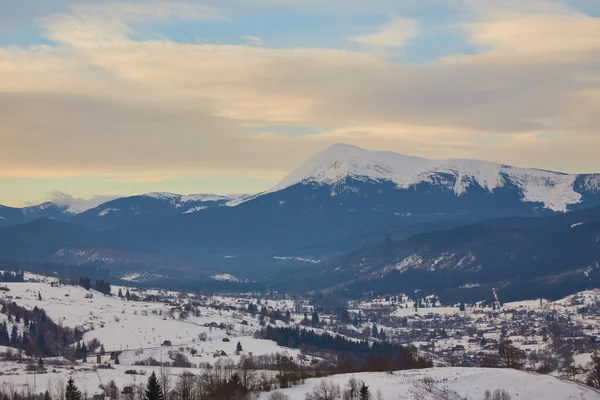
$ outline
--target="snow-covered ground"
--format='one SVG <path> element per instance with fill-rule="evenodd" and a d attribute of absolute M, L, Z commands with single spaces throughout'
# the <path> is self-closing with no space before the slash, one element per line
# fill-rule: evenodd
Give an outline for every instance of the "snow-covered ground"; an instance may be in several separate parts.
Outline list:
<path fill-rule="evenodd" d="M 43 308 L 51 319 L 63 325 L 85 331 L 84 340 L 88 341 L 97 338 L 105 347 L 106 351 L 131 349 L 122 356 L 132 362 L 152 356 L 160 360 L 161 346 L 165 340 L 171 341 L 173 347 L 193 347 L 204 356 L 218 350 L 233 354 L 238 341 L 250 344 L 246 347 L 256 355 L 284 351 L 273 342 L 253 339 L 252 336 L 259 327 L 258 319 L 249 315 L 242 315 L 239 311 L 219 310 L 209 307 L 198 307 L 199 317 L 190 312 L 186 319 L 180 319 L 181 307 L 157 302 L 130 301 L 116 296 L 108 296 L 76 286 L 52 286 L 47 283 L 5 283 L 10 291 L 1 293 L 0 298 L 10 300 L 28 309 Z M 173 292 L 147 291 L 146 294 L 160 294 L 175 297 L 179 293 Z M 231 325 L 233 329 L 228 330 L 207 326 L 206 324 Z M 116 294 L 120 290 L 124 296 L 127 288 L 113 285 L 112 291 Z M 207 334 L 205 343 L 199 340 L 200 334 Z M 144 353 L 133 355 L 138 349 L 144 349 Z M 191 361 L 196 363 L 208 361 L 204 359 Z M 134 288 L 129 288 L 132 294 L 137 292 Z M 239 307 L 246 303 L 241 301 L 236 305 Z M 230 342 L 223 342 L 223 338 L 229 338 Z M 295 355 L 297 351 L 287 350 Z M 38 293 L 43 297 L 39 300 Z"/>
<path fill-rule="evenodd" d="M 247 309 L 248 304 L 256 304 L 259 311 L 264 305 L 270 310 L 291 311 L 292 324 L 297 324 L 304 316 L 304 311 L 312 312 L 306 300 L 276 299 L 259 299 L 250 293 L 233 296 L 216 296 L 201 298 L 192 295 L 169 291 L 149 290 L 141 291 L 132 287 L 112 286 L 112 297 L 76 286 L 59 285 L 56 279 L 26 273 L 25 278 L 36 282 L 2 284 L 9 290 L 0 293 L 0 299 L 13 301 L 28 309 L 43 308 L 51 319 L 62 325 L 81 329 L 86 342 L 98 338 L 107 351 L 122 351 L 119 356 L 120 364 L 110 369 L 96 369 L 95 357 L 66 367 L 48 367 L 49 373 L 35 376 L 37 389 L 44 390 L 73 376 L 81 390 L 90 394 L 97 393 L 100 384 L 113 380 L 121 387 L 144 383 L 150 373 L 159 367 L 133 366 L 150 358 L 160 361 L 172 360 L 173 352 L 183 352 L 193 366 L 212 364 L 228 358 L 236 363 L 242 355 L 267 355 L 281 352 L 299 360 L 300 350 L 280 347 L 275 342 L 255 338 L 254 334 L 260 327 L 260 319 L 239 309 Z M 566 382 L 552 376 L 502 369 L 462 368 L 437 368 L 428 370 L 359 374 L 354 375 L 369 385 L 373 394 L 380 390 L 384 399 L 482 399 L 485 390 L 505 389 L 516 399 L 600 399 L 598 392 L 572 382 Z M 401 303 L 380 299 L 354 304 L 355 312 L 361 311 L 365 315 L 369 310 L 386 309 L 396 317 L 411 317 L 415 320 L 444 322 L 448 318 L 471 318 L 475 327 L 483 331 L 486 339 L 498 339 L 498 333 L 491 328 L 501 320 L 512 320 L 523 310 L 562 310 L 573 321 L 584 320 L 590 331 L 597 331 L 599 324 L 576 312 L 583 305 L 594 305 L 600 296 L 600 290 L 589 290 L 555 302 L 535 300 L 503 304 L 496 318 L 488 318 L 491 311 L 468 307 L 463 313 L 456 307 L 433 307 L 414 309 L 405 294 Z M 0 385 L 33 385 L 33 376 L 25 372 L 25 364 L 7 361 L 0 364 Z M 480 352 L 480 344 L 470 342 L 468 335 L 458 335 L 458 329 L 448 329 L 448 338 L 436 340 L 436 348 L 449 348 L 461 345 L 468 351 Z M 508 337 L 518 348 L 536 350 L 547 345 L 537 336 L 515 336 L 510 332 Z M 309 380 L 302 386 L 284 390 L 294 399 L 304 399 L 304 394 L 315 386 L 320 380 Z M 142 298 L 149 295 L 160 296 L 161 302 L 129 301 L 116 295 L 119 291 L 124 295 L 129 292 Z M 378 325 L 391 338 L 410 328 Z M 586 365 L 590 359 L 590 353 L 576 355 L 574 365 Z M 374 324 L 366 320 L 361 327 L 346 326 L 350 335 Z M 328 378 L 341 386 L 345 385 L 350 375 L 341 375 Z M 186 303 L 195 305 L 186 318 L 181 318 Z M 432 340 L 412 339 L 415 346 L 426 345 Z M 140 375 L 124 374 L 127 369 L 137 369 Z M 326 325 L 319 328 L 306 328 L 321 332 L 332 327 Z M 170 373 L 175 375 L 184 371 L 173 367 Z M 190 373 L 201 374 L 202 369 L 190 368 Z M 244 349 L 236 355 L 238 341 Z M 171 341 L 171 346 L 162 346 L 164 341 Z M 113 363 L 106 356 L 100 361 Z M 323 322 L 331 317 L 321 314 Z M 0 323 L 7 318 L 0 313 Z M 537 339 L 535 344 L 527 344 L 532 339 Z M 434 384 L 425 384 L 430 377 Z M 433 299 L 429 298 L 425 302 L 431 305 Z M 285 325 L 281 320 L 276 325 Z M 445 390 L 447 397 L 441 397 Z"/>
<path fill-rule="evenodd" d="M 482 400 L 486 390 L 493 391 L 497 389 L 506 390 L 514 400 L 520 399 L 527 400 L 587 400 L 600 399 L 600 393 L 587 387 L 571 382 L 566 382 L 550 376 L 534 374 L 515 370 L 504 369 L 462 368 L 436 368 L 423 370 L 403 371 L 392 373 L 368 373 L 337 375 L 325 379 L 343 388 L 351 377 L 365 382 L 369 387 L 370 393 L 375 396 L 379 389 L 384 400 L 421 399 Z M 321 379 L 310 379 L 304 384 L 294 388 L 281 390 L 293 400 L 304 400 L 305 394 L 309 392 L 320 383 Z M 259 399 L 264 400 L 268 399 L 268 394 L 263 394 Z M 433 379 L 433 384 L 427 384 L 427 378 Z"/>

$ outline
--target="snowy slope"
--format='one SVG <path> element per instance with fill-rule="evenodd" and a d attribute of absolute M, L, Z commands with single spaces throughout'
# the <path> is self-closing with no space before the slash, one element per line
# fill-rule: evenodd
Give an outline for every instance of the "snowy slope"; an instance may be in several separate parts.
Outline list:
<path fill-rule="evenodd" d="M 457 400 L 461 399 L 478 400 L 483 399 L 486 390 L 502 389 L 507 391 L 513 399 L 578 400 L 600 399 L 600 395 L 597 391 L 572 382 L 566 382 L 550 376 L 542 375 L 507 369 L 459 368 L 436 368 L 423 370 L 401 371 L 393 374 L 385 373 L 365 373 L 341 375 L 337 375 L 325 379 L 340 385 L 342 389 L 351 377 L 364 381 L 369 387 L 370 393 L 375 396 L 379 389 L 383 399 L 395 400 L 400 399 L 421 399 L 425 400 L 448 399 Z M 310 379 L 303 385 L 294 388 L 281 390 L 293 400 L 303 400 L 306 393 L 310 392 L 316 385 L 320 383 L 320 379 Z M 433 387 L 424 384 L 424 378 L 433 378 Z M 264 400 L 268 399 L 268 394 L 263 394 L 259 399 Z"/>
<path fill-rule="evenodd" d="M 300 183 L 312 183 L 322 185 L 332 185 L 349 176 L 359 180 L 390 181 L 396 184 L 398 188 L 407 189 L 421 183 L 435 183 L 445 185 L 458 196 L 465 194 L 471 186 L 477 185 L 491 192 L 495 189 L 512 183 L 521 190 L 523 201 L 544 203 L 545 208 L 555 211 L 567 211 L 567 206 L 581 202 L 582 195 L 575 190 L 575 184 L 579 175 L 572 175 L 549 171 L 514 167 L 483 161 L 459 159 L 436 160 L 404 155 L 398 153 L 383 151 L 370 151 L 344 144 L 337 144 L 312 157 L 266 193 L 273 193 Z M 587 175 L 582 185 L 591 193 L 600 193 L 600 175 Z M 457 179 L 439 181 L 439 176 L 451 175 Z"/>

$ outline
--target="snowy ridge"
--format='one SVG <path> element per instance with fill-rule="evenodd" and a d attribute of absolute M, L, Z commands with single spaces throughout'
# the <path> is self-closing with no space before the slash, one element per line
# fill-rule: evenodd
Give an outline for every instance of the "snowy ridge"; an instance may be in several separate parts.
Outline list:
<path fill-rule="evenodd" d="M 142 196 L 163 200 L 168 200 L 174 202 L 198 202 L 221 201 L 229 200 L 232 198 L 228 196 L 224 196 L 213 194 L 198 194 L 184 195 L 165 192 L 151 192 Z"/>
<path fill-rule="evenodd" d="M 273 193 L 300 183 L 311 183 L 323 185 L 332 185 L 349 176 L 357 180 L 392 181 L 401 189 L 406 189 L 421 183 L 434 183 L 445 186 L 459 196 L 465 193 L 472 185 L 477 185 L 491 192 L 510 183 L 516 185 L 522 192 L 522 201 L 543 203 L 545 208 L 555 211 L 566 211 L 569 205 L 581 202 L 582 195 L 574 190 L 575 181 L 580 176 L 542 170 L 514 167 L 485 161 L 458 159 L 434 160 L 385 151 L 369 151 L 358 147 L 342 144 L 336 144 L 309 159 L 297 169 L 284 178 L 281 182 L 265 193 Z M 600 191 L 600 175 L 590 175 L 585 178 L 584 187 L 593 192 Z M 446 174 L 456 177 L 455 181 L 438 182 L 440 174 Z"/>

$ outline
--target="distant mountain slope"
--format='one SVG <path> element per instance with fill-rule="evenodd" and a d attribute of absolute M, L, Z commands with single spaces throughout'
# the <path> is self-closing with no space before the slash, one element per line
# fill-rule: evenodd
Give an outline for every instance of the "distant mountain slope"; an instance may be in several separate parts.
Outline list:
<path fill-rule="evenodd" d="M 526 218 L 507 218 L 484 221 L 458 228 L 420 234 L 398 242 L 390 241 L 357 250 L 310 271 L 301 271 L 291 278 L 290 285 L 305 285 L 305 289 L 316 289 L 331 288 L 351 293 L 373 290 L 388 293 L 401 291 L 426 290 L 450 293 L 458 289 L 472 288 L 478 295 L 491 296 L 493 287 L 503 292 L 507 299 L 542 296 L 555 297 L 600 284 L 600 207 L 588 209 L 550 217 Z"/>
<path fill-rule="evenodd" d="M 308 185 L 331 186 L 330 196 L 339 196 L 345 191 L 361 192 L 355 189 L 357 182 L 372 183 L 390 182 L 398 191 L 410 189 L 417 191 L 424 189 L 430 194 L 432 188 L 438 193 L 451 193 L 457 197 L 467 196 L 473 192 L 482 192 L 488 194 L 503 193 L 516 195 L 517 200 L 552 211 L 566 211 L 574 206 L 583 202 L 588 198 L 598 203 L 600 190 L 600 174 L 572 175 L 535 169 L 520 168 L 483 161 L 458 159 L 434 160 L 382 151 L 369 151 L 353 146 L 339 144 L 331 147 L 311 158 L 266 193 L 273 193 L 299 184 Z M 349 181 L 356 184 L 347 185 Z"/>
<path fill-rule="evenodd" d="M 0 226 L 23 224 L 41 218 L 50 218 L 60 220 L 67 220 L 72 215 L 68 210 L 67 206 L 55 204 L 56 203 L 47 202 L 39 205 L 20 208 L 9 207 L 0 205 Z"/>
<path fill-rule="evenodd" d="M 168 193 L 149 193 L 149 194 L 119 198 L 105 203 L 71 217 L 72 222 L 95 228 L 105 228 L 122 225 L 148 218 L 155 219 L 182 214 L 189 214 L 204 210 L 223 206 L 237 197 L 229 197 L 210 194 L 183 195 Z"/>
<path fill-rule="evenodd" d="M 354 248 L 364 247 L 368 250 L 388 237 L 405 246 L 389 254 L 383 248 L 379 258 L 371 254 L 374 270 L 350 269 L 353 278 L 377 272 L 378 265 L 401 256 L 406 259 L 417 249 L 424 258 L 439 257 L 441 263 L 466 265 L 465 270 L 477 268 L 468 262 L 470 252 L 478 249 L 480 258 L 489 254 L 497 263 L 504 262 L 505 255 L 529 249 L 546 233 L 526 228 L 521 232 L 508 225 L 507 231 L 487 225 L 460 229 L 427 251 L 413 248 L 416 242 L 399 242 L 416 233 L 425 233 L 498 217 L 516 217 L 515 223 L 527 225 L 522 217 L 566 215 L 569 219 L 576 210 L 600 205 L 600 174 L 574 175 L 515 167 L 474 160 L 431 160 L 389 152 L 370 151 L 347 145 L 334 145 L 308 160 L 270 190 L 251 196 L 182 195 L 166 193 L 153 193 L 116 199 L 74 215 L 59 207 L 47 205 L 40 212 L 56 213 L 42 216 L 98 230 L 88 246 L 117 251 L 120 255 L 149 254 L 207 265 L 238 275 L 251 274 L 256 278 L 276 273 L 279 267 L 293 268 L 295 264 L 307 269 L 306 260 L 325 262 Z M 47 242 L 55 243 L 62 233 L 45 232 L 49 237 L 38 236 L 38 247 Z M 464 238 L 452 256 L 441 248 Z M 0 218 L 15 212 L 17 216 L 30 215 L 21 210 L 2 208 Z M 77 247 L 64 238 L 65 254 L 75 254 Z M 319 282 L 343 283 L 338 274 L 330 280 L 324 279 Z M 28 257 L 28 253 L 9 252 L 16 257 Z M 497 251 L 492 248 L 494 240 L 502 244 Z"/>
<path fill-rule="evenodd" d="M 46 218 L 62 221 L 68 221 L 96 229 L 104 229 L 114 226 L 123 225 L 138 220 L 149 218 L 153 219 L 180 214 L 188 214 L 241 201 L 244 196 L 224 196 L 209 194 L 184 195 L 168 193 L 148 193 L 148 194 L 111 199 L 97 206 L 89 201 L 73 202 L 71 198 L 64 201 L 48 202 L 35 206 L 20 208 L 0 206 L 0 226 L 12 226 Z"/>

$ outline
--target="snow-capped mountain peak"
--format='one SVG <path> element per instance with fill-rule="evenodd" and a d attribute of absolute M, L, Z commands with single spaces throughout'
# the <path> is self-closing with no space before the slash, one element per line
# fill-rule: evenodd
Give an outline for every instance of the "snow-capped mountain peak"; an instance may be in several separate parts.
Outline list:
<path fill-rule="evenodd" d="M 336 144 L 313 156 L 266 193 L 276 192 L 300 183 L 323 185 L 334 185 L 347 177 L 365 181 L 391 181 L 400 189 L 406 189 L 422 183 L 436 184 L 454 192 L 458 196 L 465 194 L 471 186 L 477 185 L 490 192 L 509 184 L 514 185 L 521 191 L 522 201 L 543 203 L 545 208 L 555 211 L 566 211 L 569 205 L 579 203 L 582 197 L 580 193 L 576 192 L 574 186 L 578 175 L 570 175 L 557 172 L 515 167 L 485 161 L 460 159 L 437 160 L 405 155 L 387 151 L 371 151 L 345 144 Z M 598 176 L 587 177 L 587 186 L 598 191 Z"/>

